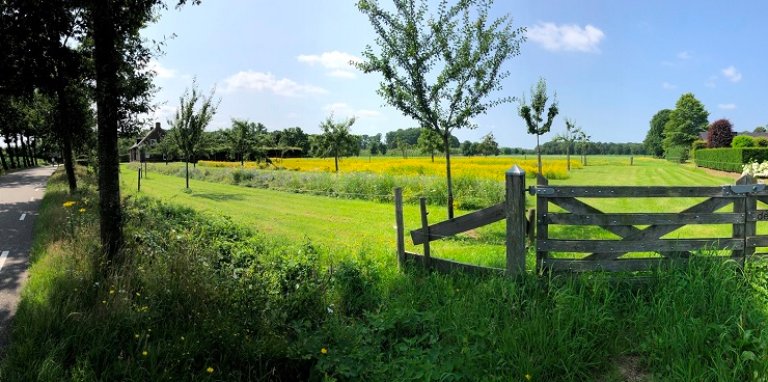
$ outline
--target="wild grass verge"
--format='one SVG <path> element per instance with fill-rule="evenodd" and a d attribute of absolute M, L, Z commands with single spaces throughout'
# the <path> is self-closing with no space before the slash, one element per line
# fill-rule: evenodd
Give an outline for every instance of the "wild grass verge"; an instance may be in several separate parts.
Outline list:
<path fill-rule="evenodd" d="M 12 381 L 183 380 L 209 381 L 292 380 L 342 381 L 371 380 L 621 381 L 625 380 L 654 381 L 760 381 L 766 379 L 768 352 L 765 309 L 768 280 L 765 269 L 755 265 L 744 274 L 729 263 L 694 262 L 685 269 L 658 271 L 647 284 L 637 285 L 599 273 L 541 277 L 530 275 L 517 279 L 435 274 L 412 269 L 399 273 L 381 259 L 392 253 L 384 249 L 351 254 L 302 242 L 291 246 L 233 224 L 229 219 L 143 198 L 126 199 L 125 259 L 119 270 L 106 276 L 96 271 L 99 262 L 92 182 L 86 175 L 80 195 L 69 197 L 61 171 L 52 178 L 40 212 L 30 278 L 14 323 L 11 345 L 0 367 L 0 379 Z M 68 208 L 62 205 L 70 200 L 78 203 Z"/>

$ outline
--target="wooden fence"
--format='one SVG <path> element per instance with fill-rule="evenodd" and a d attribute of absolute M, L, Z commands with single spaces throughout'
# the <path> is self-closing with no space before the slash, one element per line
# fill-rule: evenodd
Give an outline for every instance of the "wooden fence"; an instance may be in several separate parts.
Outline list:
<path fill-rule="evenodd" d="M 567 271 L 643 271 L 666 265 L 685 263 L 696 250 L 730 250 L 730 257 L 742 265 L 754 254 L 757 247 L 768 247 L 768 235 L 756 235 L 757 221 L 768 221 L 768 210 L 757 210 L 757 201 L 768 203 L 768 189 L 748 175 L 743 176 L 733 185 L 709 187 L 574 186 L 549 186 L 545 180 L 525 190 L 525 172 L 516 165 L 506 173 L 506 195 L 505 202 L 462 216 L 432 225 L 428 224 L 426 202 L 421 198 L 421 228 L 410 232 L 414 245 L 423 245 L 423 256 L 405 251 L 401 190 L 395 189 L 395 195 L 399 264 L 411 261 L 441 271 L 459 269 L 470 272 L 518 274 L 525 271 L 526 237 L 535 245 L 536 259 L 536 270 Z M 506 218 L 506 269 L 488 268 L 431 257 L 430 242 L 498 221 Z M 633 198 L 642 204 L 641 198 L 706 198 L 680 212 L 652 213 L 606 213 L 585 202 L 582 198 Z M 550 237 L 549 230 L 550 225 L 583 226 L 597 226 L 620 237 L 620 240 L 562 239 Z M 663 239 L 664 236 L 686 225 L 719 224 L 732 226 L 732 234 L 728 238 Z M 529 219 L 525 218 L 525 191 L 536 196 L 536 209 L 529 211 Z M 559 258 L 552 256 L 552 252 L 585 253 L 581 258 Z M 659 253 L 653 256 L 622 258 L 626 253 Z M 550 211 L 550 204 L 560 207 L 566 212 Z"/>

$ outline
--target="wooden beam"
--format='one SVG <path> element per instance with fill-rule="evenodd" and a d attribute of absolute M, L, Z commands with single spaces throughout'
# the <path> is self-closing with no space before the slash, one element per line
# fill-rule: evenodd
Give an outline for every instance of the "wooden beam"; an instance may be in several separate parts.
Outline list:
<path fill-rule="evenodd" d="M 496 205 L 445 221 L 429 226 L 429 241 L 437 240 L 479 227 L 490 224 L 506 218 L 504 202 Z M 423 229 L 418 229 L 410 232 L 414 245 L 422 244 L 427 238 Z"/>
<path fill-rule="evenodd" d="M 535 188 L 537 197 L 553 198 L 572 197 L 608 198 L 619 197 L 731 197 L 735 196 L 729 188 L 721 186 L 709 187 L 666 187 L 654 186 L 539 186 Z"/>
<path fill-rule="evenodd" d="M 429 268 L 441 273 L 462 272 L 471 274 L 494 275 L 504 275 L 505 269 L 487 267 L 451 261 L 446 259 L 434 258 L 427 259 L 423 256 L 409 252 L 405 252 L 406 261 L 412 261 L 420 266 L 427 267 L 427 262 L 429 262 Z"/>
<path fill-rule="evenodd" d="M 663 268 L 677 266 L 685 266 L 691 259 L 649 258 L 638 258 L 636 259 L 596 260 L 560 259 L 547 259 L 545 266 L 554 272 L 577 272 L 596 271 L 633 272 L 654 270 L 658 268 Z M 696 257 L 694 261 L 706 260 L 721 261 L 727 261 L 730 257 L 720 256 L 714 256 L 710 257 Z"/>
<path fill-rule="evenodd" d="M 639 225 L 672 225 L 705 224 L 732 224 L 745 222 L 745 213 L 650 213 L 646 214 L 642 213 L 600 214 L 580 214 L 550 213 L 545 216 L 546 223 L 551 224 L 581 225 L 616 226 Z M 768 220 L 768 212 L 767 210 L 765 220 Z"/>
<path fill-rule="evenodd" d="M 740 239 L 725 238 L 723 239 L 694 239 L 642 240 L 638 241 L 616 240 L 555 240 L 551 239 L 538 242 L 538 248 L 543 251 L 564 252 L 600 252 L 604 253 L 651 252 L 680 251 L 688 251 L 702 249 L 724 249 L 739 250 L 744 249 L 744 240 Z"/>

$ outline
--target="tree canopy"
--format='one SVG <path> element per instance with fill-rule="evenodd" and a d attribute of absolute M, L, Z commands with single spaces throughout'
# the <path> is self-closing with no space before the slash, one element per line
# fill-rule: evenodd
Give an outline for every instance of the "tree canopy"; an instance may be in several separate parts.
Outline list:
<path fill-rule="evenodd" d="M 705 109 L 703 104 L 691 93 L 686 93 L 681 96 L 676 103 L 676 107 L 669 115 L 669 119 L 664 126 L 664 133 L 663 146 L 665 151 L 672 147 L 679 146 L 688 148 L 695 140 L 699 139 L 699 135 L 707 129 L 709 113 Z"/>

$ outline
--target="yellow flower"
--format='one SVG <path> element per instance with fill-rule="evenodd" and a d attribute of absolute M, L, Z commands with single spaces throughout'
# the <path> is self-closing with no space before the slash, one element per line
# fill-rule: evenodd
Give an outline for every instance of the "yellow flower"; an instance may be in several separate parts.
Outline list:
<path fill-rule="evenodd" d="M 531 381 L 532 379 L 532 378 L 531 374 L 525 374 L 525 377 L 526 381 Z"/>
<path fill-rule="evenodd" d="M 63 203 L 63 207 L 65 208 L 69 208 L 73 206 L 78 202 L 75 201 L 67 201 Z"/>
<path fill-rule="evenodd" d="M 144 357 L 147 357 L 148 355 L 148 351 L 144 350 L 142 353 L 143 358 Z"/>
<path fill-rule="evenodd" d="M 323 354 L 327 354 L 328 350 L 324 347 L 322 348 L 321 348 L 320 352 Z"/>
<path fill-rule="evenodd" d="M 212 367 L 208 367 L 206 370 L 209 374 L 214 372 L 214 368 Z"/>
<path fill-rule="evenodd" d="M 81 213 L 85 213 L 86 211 L 86 209 L 84 208 L 80 208 L 79 211 Z"/>

